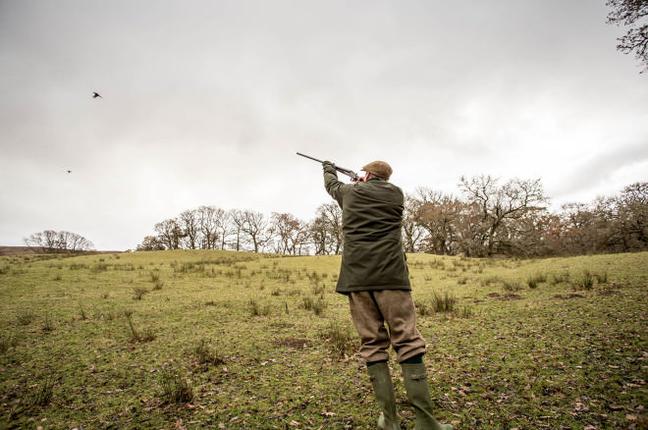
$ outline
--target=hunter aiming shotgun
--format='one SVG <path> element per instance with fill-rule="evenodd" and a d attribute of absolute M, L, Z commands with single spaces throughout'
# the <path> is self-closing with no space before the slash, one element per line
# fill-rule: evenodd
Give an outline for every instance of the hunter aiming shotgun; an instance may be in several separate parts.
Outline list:
<path fill-rule="evenodd" d="M 352 170 L 343 168 L 336 165 L 334 165 L 336 171 L 337 171 L 351 178 L 352 181 L 358 181 L 359 179 L 358 175 L 353 171 Z M 320 163 L 322 164 L 325 162 L 323 161 L 315 158 L 298 152 L 296 154 L 303 157 L 307 158 Z"/>
<path fill-rule="evenodd" d="M 324 189 L 337 202 L 342 212 L 343 247 L 339 274 L 336 285 L 336 292 L 347 296 L 351 317 L 361 342 L 358 353 L 365 362 L 376 400 L 381 409 L 376 428 L 380 430 L 401 430 L 389 363 L 390 357 L 389 348 L 393 347 L 397 361 L 402 369 L 403 382 L 409 403 L 413 407 L 415 416 L 414 430 L 453 430 L 453 425 L 439 423 L 434 416 L 435 403 L 432 399 L 427 379 L 427 372 L 423 357 L 426 352 L 426 342 L 417 328 L 416 319 L 416 309 L 413 301 L 406 256 L 403 250 L 402 227 L 405 197 L 401 189 L 390 181 L 393 171 L 388 162 L 377 160 L 366 164 L 360 170 L 365 173 L 359 177 L 352 171 L 338 167 L 329 161 L 320 160 L 298 153 L 299 155 L 322 163 Z M 338 173 L 342 173 L 355 179 L 352 184 L 344 183 L 338 179 Z"/>

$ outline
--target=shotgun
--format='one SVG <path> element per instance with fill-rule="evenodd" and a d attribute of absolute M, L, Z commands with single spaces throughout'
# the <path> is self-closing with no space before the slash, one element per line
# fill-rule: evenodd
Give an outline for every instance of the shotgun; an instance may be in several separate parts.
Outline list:
<path fill-rule="evenodd" d="M 351 178 L 352 181 L 358 181 L 359 179 L 358 175 L 353 171 L 352 170 L 343 168 L 333 164 L 334 168 L 339 172 Z M 323 161 L 315 158 L 298 152 L 295 154 L 312 160 L 323 164 L 325 162 Z"/>

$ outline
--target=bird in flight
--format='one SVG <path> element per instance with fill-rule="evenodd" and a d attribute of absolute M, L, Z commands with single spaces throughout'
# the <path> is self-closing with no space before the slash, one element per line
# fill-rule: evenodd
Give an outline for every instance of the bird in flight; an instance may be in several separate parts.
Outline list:
<path fill-rule="evenodd" d="M 69 175 L 72 171 L 70 170 L 66 170 L 66 171 Z"/>
<path fill-rule="evenodd" d="M 95 98 L 103 98 L 99 93 L 95 92 L 94 91 L 92 97 Z"/>

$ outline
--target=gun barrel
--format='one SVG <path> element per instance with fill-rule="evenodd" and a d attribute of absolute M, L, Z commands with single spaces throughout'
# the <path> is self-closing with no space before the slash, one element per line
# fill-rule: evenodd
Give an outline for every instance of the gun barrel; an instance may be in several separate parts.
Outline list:
<path fill-rule="evenodd" d="M 296 152 L 297 155 L 310 159 L 317 162 L 323 163 L 323 161 L 307 155 L 303 154 L 299 152 Z"/>
<path fill-rule="evenodd" d="M 334 165 L 335 169 L 339 172 L 345 175 L 350 177 L 354 181 L 358 179 L 357 175 L 354 171 L 337 166 Z M 307 155 L 303 154 L 299 152 L 296 152 L 297 155 L 301 156 L 320 163 L 324 163 L 323 161 Z"/>

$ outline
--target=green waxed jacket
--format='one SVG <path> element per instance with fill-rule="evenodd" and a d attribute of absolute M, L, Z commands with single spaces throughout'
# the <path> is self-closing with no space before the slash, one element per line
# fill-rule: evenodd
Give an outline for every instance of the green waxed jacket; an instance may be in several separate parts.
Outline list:
<path fill-rule="evenodd" d="M 358 291 L 394 289 L 399 290 L 411 290 L 405 253 L 403 251 L 401 233 L 404 197 L 400 188 L 386 181 L 377 178 L 352 184 L 345 184 L 338 180 L 335 168 L 330 163 L 324 163 L 324 181 L 327 192 L 338 202 L 343 212 L 343 226 L 344 242 L 341 267 L 336 289 L 338 293 L 346 294 Z"/>

